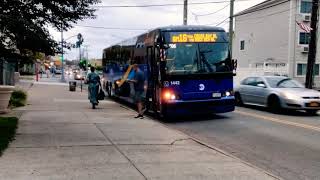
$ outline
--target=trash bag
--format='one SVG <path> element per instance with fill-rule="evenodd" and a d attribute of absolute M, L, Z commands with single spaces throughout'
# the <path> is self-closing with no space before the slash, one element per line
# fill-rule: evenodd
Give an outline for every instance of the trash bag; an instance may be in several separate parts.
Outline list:
<path fill-rule="evenodd" d="M 104 91 L 100 88 L 97 99 L 100 100 L 104 100 L 105 96 L 105 95 Z"/>

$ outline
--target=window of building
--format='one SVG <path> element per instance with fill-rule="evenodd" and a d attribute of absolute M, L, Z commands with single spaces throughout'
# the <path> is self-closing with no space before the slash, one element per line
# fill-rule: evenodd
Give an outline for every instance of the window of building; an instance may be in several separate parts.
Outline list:
<path fill-rule="evenodd" d="M 244 50 L 245 48 L 245 42 L 246 41 L 242 40 L 240 42 L 240 50 Z"/>
<path fill-rule="evenodd" d="M 302 32 L 300 32 L 299 35 L 299 44 L 302 45 L 308 45 L 310 40 L 310 33 Z"/>
<path fill-rule="evenodd" d="M 307 69 L 307 64 L 305 63 L 300 63 L 298 64 L 297 65 L 297 74 L 298 76 L 302 76 L 306 75 Z M 319 76 L 320 65 L 319 64 L 315 64 L 314 69 L 314 75 Z"/>
<path fill-rule="evenodd" d="M 312 2 L 309 0 L 301 0 L 300 13 L 311 13 L 312 7 Z"/>

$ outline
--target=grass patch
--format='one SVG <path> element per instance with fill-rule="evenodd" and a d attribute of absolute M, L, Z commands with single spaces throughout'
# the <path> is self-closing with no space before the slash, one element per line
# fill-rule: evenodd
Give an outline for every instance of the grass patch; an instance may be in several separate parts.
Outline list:
<path fill-rule="evenodd" d="M 2 155 L 3 151 L 7 148 L 9 144 L 14 138 L 16 131 L 18 122 L 18 118 L 14 117 L 0 117 L 0 156 Z"/>
<path fill-rule="evenodd" d="M 24 106 L 26 105 L 27 97 L 27 93 L 22 90 L 14 90 L 12 94 L 9 102 L 9 106 L 14 108 L 15 107 L 19 107 Z"/>

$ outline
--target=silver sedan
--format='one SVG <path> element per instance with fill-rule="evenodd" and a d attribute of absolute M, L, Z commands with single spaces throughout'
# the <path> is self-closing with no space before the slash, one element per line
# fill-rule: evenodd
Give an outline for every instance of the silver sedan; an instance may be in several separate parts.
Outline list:
<path fill-rule="evenodd" d="M 304 88 L 300 83 L 287 77 L 277 76 L 258 76 L 256 77 L 249 77 L 243 80 L 238 87 L 235 88 L 235 93 L 236 103 L 240 105 L 244 104 L 262 106 L 267 107 L 273 111 L 278 111 L 282 108 L 298 110 L 304 110 L 308 113 L 313 115 L 317 114 L 317 111 L 320 110 L 320 92 L 313 90 Z"/>

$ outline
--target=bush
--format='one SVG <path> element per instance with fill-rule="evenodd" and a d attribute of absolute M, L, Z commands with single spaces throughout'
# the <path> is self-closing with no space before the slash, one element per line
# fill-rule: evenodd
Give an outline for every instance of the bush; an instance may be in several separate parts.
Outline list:
<path fill-rule="evenodd" d="M 14 138 L 16 132 L 18 121 L 19 120 L 15 117 L 0 117 L 0 156 L 1 156 L 3 151 L 7 148 L 9 144 Z"/>
<path fill-rule="evenodd" d="M 101 66 L 96 66 L 96 70 L 98 71 L 102 71 L 103 69 L 103 67 Z"/>
<path fill-rule="evenodd" d="M 22 90 L 14 90 L 12 94 L 9 102 L 9 106 L 12 107 L 18 107 L 25 106 L 26 104 L 27 96 L 26 92 L 25 92 Z"/>

